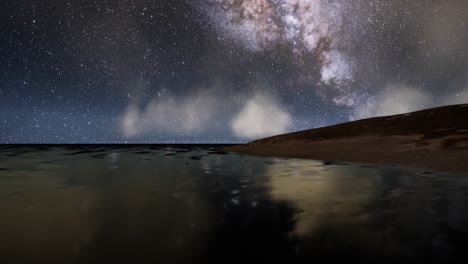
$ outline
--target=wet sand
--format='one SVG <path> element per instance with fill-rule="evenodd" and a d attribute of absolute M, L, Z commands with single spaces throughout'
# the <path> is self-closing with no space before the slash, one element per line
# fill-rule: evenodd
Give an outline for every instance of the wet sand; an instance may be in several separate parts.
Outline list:
<path fill-rule="evenodd" d="M 247 144 L 227 147 L 226 150 L 254 155 L 303 158 L 326 160 L 365 162 L 399 165 L 445 171 L 459 171 L 468 172 L 468 104 L 463 104 L 429 109 L 411 113 L 360 120 L 322 128 L 308 130 L 261 139 Z"/>

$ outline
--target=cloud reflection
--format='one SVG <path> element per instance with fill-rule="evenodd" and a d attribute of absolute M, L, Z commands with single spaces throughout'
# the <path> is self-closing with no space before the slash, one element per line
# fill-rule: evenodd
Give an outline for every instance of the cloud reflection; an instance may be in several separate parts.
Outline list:
<path fill-rule="evenodd" d="M 270 179 L 271 196 L 273 200 L 280 202 L 288 202 L 300 211 L 296 215 L 296 224 L 293 235 L 303 236 L 312 234 L 325 224 L 333 222 L 337 223 L 342 222 L 348 224 L 355 221 L 366 221 L 366 218 L 356 218 L 355 216 L 361 213 L 364 207 L 373 199 L 372 195 L 374 191 L 375 182 L 372 177 L 357 177 L 360 172 L 351 170 L 348 166 L 338 167 L 332 169 L 324 166 L 322 162 L 296 159 L 290 160 L 278 159 L 276 162 L 268 167 L 267 173 Z M 367 191 L 360 191 L 363 187 Z"/>

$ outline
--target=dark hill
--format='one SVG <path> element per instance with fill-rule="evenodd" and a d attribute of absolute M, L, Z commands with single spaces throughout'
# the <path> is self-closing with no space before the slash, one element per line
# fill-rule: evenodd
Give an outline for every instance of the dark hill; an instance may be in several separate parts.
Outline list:
<path fill-rule="evenodd" d="M 451 170 L 468 171 L 468 104 L 433 108 L 405 114 L 366 119 L 320 128 L 280 135 L 254 141 L 245 145 L 231 147 L 227 150 L 249 153 L 256 155 L 282 156 L 331 160 L 353 161 L 374 162 L 431 168 L 441 170 Z"/>

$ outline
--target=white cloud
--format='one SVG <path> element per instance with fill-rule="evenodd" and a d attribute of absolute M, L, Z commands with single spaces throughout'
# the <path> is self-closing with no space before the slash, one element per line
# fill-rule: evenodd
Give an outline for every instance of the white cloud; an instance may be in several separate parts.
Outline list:
<path fill-rule="evenodd" d="M 200 132 L 206 130 L 208 125 L 214 120 L 216 111 L 216 99 L 210 96 L 202 94 L 198 94 L 184 99 L 175 100 L 167 98 L 156 99 L 149 102 L 143 109 L 135 102 L 128 107 L 121 120 L 121 126 L 122 132 L 125 136 L 130 137 L 160 132 L 175 133 L 180 134 Z"/>
<path fill-rule="evenodd" d="M 139 133 L 140 125 L 139 123 L 141 114 L 138 109 L 137 106 L 132 104 L 127 109 L 122 119 L 122 124 L 121 122 L 122 130 L 123 134 L 129 137 L 135 136 Z"/>
<path fill-rule="evenodd" d="M 423 91 L 414 87 L 399 85 L 388 85 L 382 94 L 374 97 L 368 98 L 368 100 L 358 106 L 355 110 L 355 112 L 351 119 L 359 119 L 378 116 L 382 116 L 406 113 L 430 107 L 432 100 L 431 96 Z"/>
<path fill-rule="evenodd" d="M 468 87 L 464 89 L 454 93 L 447 97 L 442 100 L 442 104 L 444 105 L 459 104 L 467 104 L 468 102 Z"/>
<path fill-rule="evenodd" d="M 379 116 L 383 116 L 399 114 L 411 112 L 433 107 L 448 105 L 468 103 L 468 88 L 454 92 L 453 92 L 446 96 L 442 96 L 435 98 L 430 94 L 418 88 L 409 86 L 392 84 L 386 87 L 383 93 L 369 98 L 362 103 L 357 105 L 351 118 L 353 120 Z"/>
<path fill-rule="evenodd" d="M 231 128 L 234 135 L 239 138 L 246 139 L 255 139 L 287 132 L 288 128 L 292 122 L 289 114 L 278 106 L 272 99 L 262 95 L 257 95 L 252 99 L 248 100 L 244 106 L 231 122 Z"/>

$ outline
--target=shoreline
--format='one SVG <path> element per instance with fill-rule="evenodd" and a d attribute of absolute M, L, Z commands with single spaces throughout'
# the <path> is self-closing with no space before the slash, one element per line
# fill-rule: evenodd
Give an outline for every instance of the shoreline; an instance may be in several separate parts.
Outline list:
<path fill-rule="evenodd" d="M 260 156 L 270 156 L 327 160 L 389 164 L 442 171 L 449 171 L 468 172 L 468 104 L 461 104 L 427 109 L 409 113 L 365 119 L 318 128 L 284 134 L 256 140 L 247 144 L 226 147 L 224 150 Z"/>
<path fill-rule="evenodd" d="M 438 171 L 445 172 L 455 172 L 468 173 L 468 150 L 450 150 L 430 151 L 420 150 L 406 151 L 402 152 L 395 149 L 382 148 L 381 146 L 366 146 L 360 145 L 358 150 L 350 148 L 358 147 L 354 144 L 338 144 L 331 142 L 322 142 L 313 144 L 250 144 L 225 147 L 223 150 L 257 156 L 272 157 L 295 158 L 345 162 L 358 162 L 371 163 L 389 166 L 398 166 L 409 167 L 417 169 Z"/>

